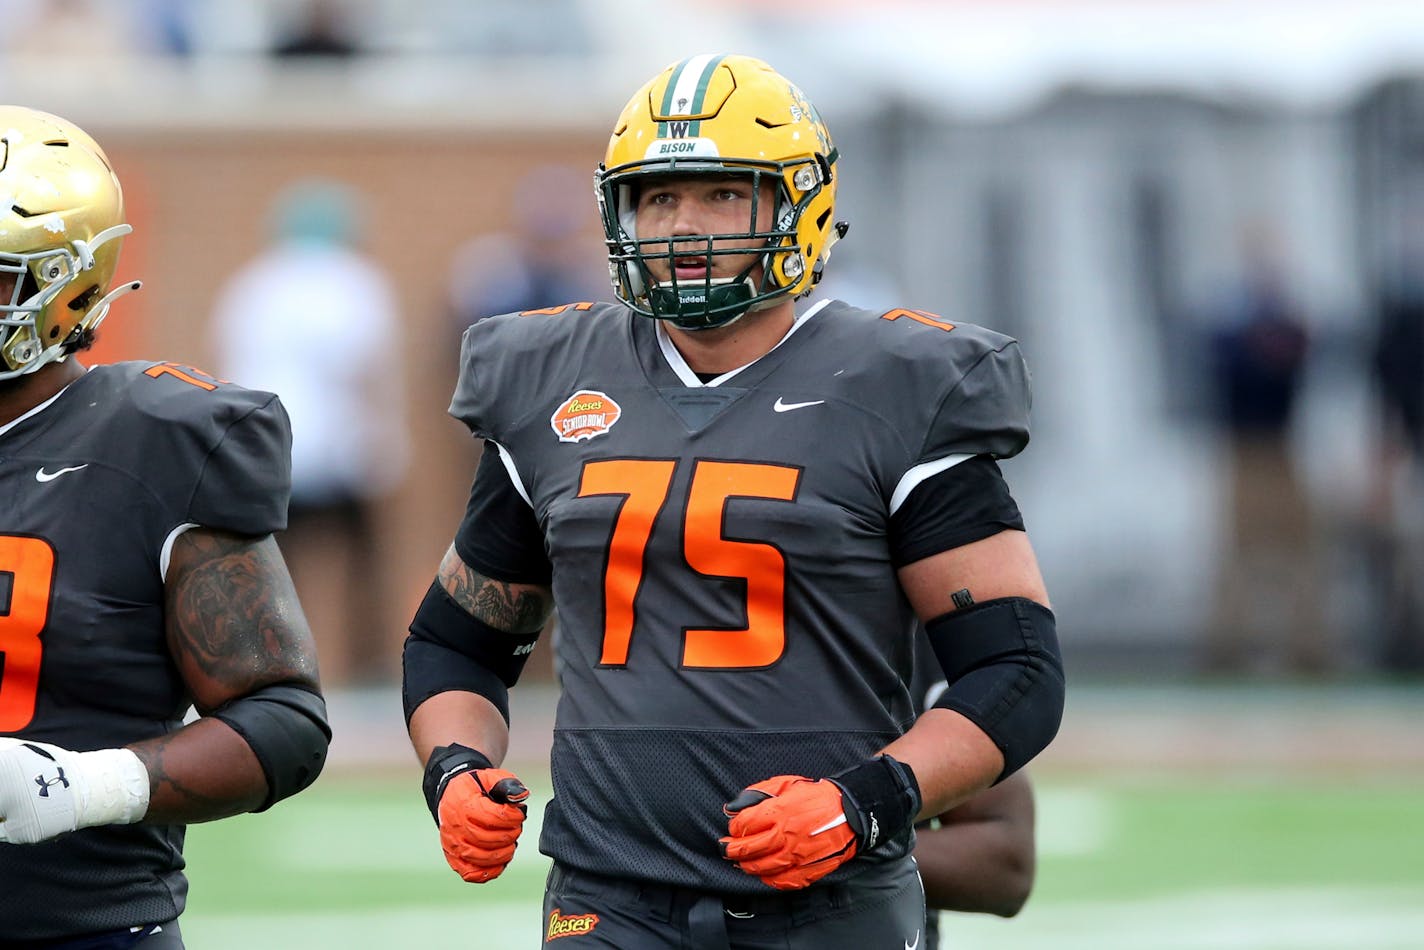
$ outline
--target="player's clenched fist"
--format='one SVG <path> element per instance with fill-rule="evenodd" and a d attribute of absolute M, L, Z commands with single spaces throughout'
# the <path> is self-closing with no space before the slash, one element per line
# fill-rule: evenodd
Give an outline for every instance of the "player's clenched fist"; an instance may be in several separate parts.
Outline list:
<path fill-rule="evenodd" d="M 125 824 L 139 821 L 147 812 L 151 787 L 147 771 L 134 753 L 126 749 L 109 749 L 79 753 L 45 743 L 6 737 L 0 739 L 0 841 L 18 844 L 34 844 L 77 829 L 106 824 Z"/>
<path fill-rule="evenodd" d="M 800 889 L 835 870 L 856 854 L 856 841 L 845 814 L 841 790 L 831 782 L 784 775 L 751 785 L 723 808 L 730 818 L 728 835 L 720 840 L 724 856 L 745 872 L 778 889 Z"/>
<path fill-rule="evenodd" d="M 435 748 L 426 767 L 424 789 L 428 805 L 439 827 L 442 846 L 449 865 L 467 882 L 484 883 L 499 876 L 513 857 L 527 812 L 528 789 L 510 772 L 495 768 L 487 758 L 477 751 L 457 744 Z"/>
<path fill-rule="evenodd" d="M 751 785 L 723 807 L 729 819 L 729 835 L 720 839 L 723 855 L 748 874 L 779 890 L 801 889 L 826 876 L 856 856 L 897 838 L 911 826 L 921 806 L 917 780 L 906 766 L 884 754 L 823 780 L 785 774 Z"/>

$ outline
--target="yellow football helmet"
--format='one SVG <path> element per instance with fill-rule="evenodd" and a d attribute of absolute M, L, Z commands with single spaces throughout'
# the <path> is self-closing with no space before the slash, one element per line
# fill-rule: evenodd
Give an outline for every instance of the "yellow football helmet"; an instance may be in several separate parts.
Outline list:
<path fill-rule="evenodd" d="M 62 118 L 25 107 L 0 105 L 0 277 L 13 275 L 1 285 L 10 291 L 0 295 L 0 381 L 30 373 L 86 344 L 89 334 L 100 324 L 115 298 L 140 286 L 135 280 L 109 290 L 116 269 L 122 237 L 132 230 L 125 222 L 121 187 L 104 152 L 88 134 Z"/>
<path fill-rule="evenodd" d="M 672 64 L 643 86 L 629 101 L 618 120 L 596 178 L 596 192 L 605 233 L 611 277 L 616 296 L 638 314 L 667 320 L 687 330 L 723 326 L 775 298 L 804 296 L 819 279 L 832 245 L 846 232 L 845 223 L 833 223 L 836 152 L 824 122 L 799 89 L 760 59 L 733 55 L 700 55 Z M 640 182 L 650 175 L 749 175 L 756 195 L 768 177 L 777 185 L 773 230 L 757 230 L 755 201 L 746 233 L 696 236 L 690 240 L 705 242 L 709 265 L 705 280 L 678 281 L 675 275 L 663 286 L 653 278 L 646 263 L 650 257 L 673 258 L 672 244 L 665 239 L 639 240 L 634 220 Z M 712 256 L 757 254 L 753 263 L 734 278 L 711 278 Z M 678 237 L 679 256 L 686 256 L 687 241 Z"/>

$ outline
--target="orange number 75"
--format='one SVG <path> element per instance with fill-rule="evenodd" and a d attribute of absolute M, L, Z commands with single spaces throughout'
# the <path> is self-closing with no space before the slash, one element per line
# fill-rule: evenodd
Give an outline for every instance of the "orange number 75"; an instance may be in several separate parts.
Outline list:
<path fill-rule="evenodd" d="M 784 653 L 786 568 L 783 553 L 771 544 L 728 539 L 722 535 L 722 518 L 729 498 L 739 497 L 794 501 L 799 483 L 800 469 L 768 464 L 696 460 L 684 512 L 684 557 L 693 570 L 705 575 L 746 579 L 747 625 L 740 629 L 690 629 L 685 632 L 682 666 L 693 668 L 755 668 L 773 665 Z M 578 496 L 623 495 L 611 532 L 604 581 L 605 620 L 601 664 L 625 665 L 635 624 L 636 600 L 643 578 L 646 547 L 654 525 L 667 501 L 676 465 L 674 460 L 620 459 L 588 462 L 584 467 Z"/>

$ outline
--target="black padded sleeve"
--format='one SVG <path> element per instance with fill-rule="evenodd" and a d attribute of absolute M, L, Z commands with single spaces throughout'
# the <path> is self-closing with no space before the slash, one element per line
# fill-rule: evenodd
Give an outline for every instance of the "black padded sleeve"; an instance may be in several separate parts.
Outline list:
<path fill-rule="evenodd" d="M 465 515 L 456 533 L 454 546 L 461 559 L 475 571 L 489 578 L 507 583 L 548 584 L 552 577 L 552 568 L 545 548 L 543 534 L 532 509 L 515 488 L 500 458 L 498 446 L 487 442 L 472 487 Z"/>
<path fill-rule="evenodd" d="M 892 560 L 897 568 L 941 552 L 991 536 L 1007 529 L 1025 530 L 1023 519 L 996 462 L 988 455 L 977 455 L 931 477 L 916 487 L 890 520 L 890 540 Z"/>

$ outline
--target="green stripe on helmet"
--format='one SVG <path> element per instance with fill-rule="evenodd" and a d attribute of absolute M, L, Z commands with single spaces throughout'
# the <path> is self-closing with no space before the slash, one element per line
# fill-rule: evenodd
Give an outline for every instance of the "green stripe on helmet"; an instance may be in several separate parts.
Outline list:
<path fill-rule="evenodd" d="M 675 66 L 666 86 L 664 98 L 661 105 L 660 113 L 665 116 L 670 114 L 674 91 L 683 72 L 690 60 L 683 60 Z M 666 137 L 666 130 L 667 122 L 659 123 L 658 137 Z"/>
<path fill-rule="evenodd" d="M 681 114 L 696 115 L 703 111 L 708 87 L 712 76 L 726 56 L 718 55 L 710 58 L 698 78 L 695 89 L 686 110 Z M 672 113 L 675 93 L 689 64 L 699 57 L 691 57 L 676 64 L 668 81 L 661 106 L 661 114 L 666 116 Z M 700 121 L 690 121 L 683 133 L 684 136 L 693 137 L 700 135 Z M 664 121 L 658 123 L 657 138 L 670 138 L 670 122 Z"/>
<path fill-rule="evenodd" d="M 699 79 L 690 111 L 692 115 L 699 114 L 703 111 L 708 87 L 712 76 L 724 57 L 718 56 L 710 60 Z M 692 123 L 689 129 L 689 136 L 700 136 L 700 121 Z"/>

